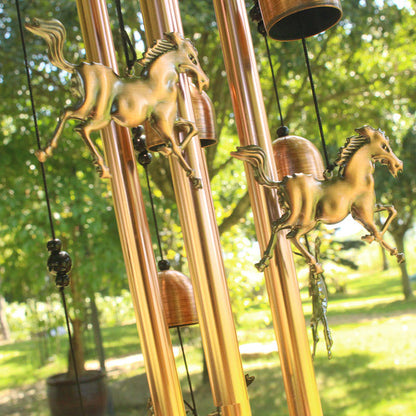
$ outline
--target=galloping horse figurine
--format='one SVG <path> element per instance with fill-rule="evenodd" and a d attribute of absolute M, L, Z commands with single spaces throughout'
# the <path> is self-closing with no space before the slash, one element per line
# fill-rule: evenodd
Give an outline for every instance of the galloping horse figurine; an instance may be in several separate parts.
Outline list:
<path fill-rule="evenodd" d="M 248 163 L 253 167 L 256 180 L 262 185 L 277 189 L 283 213 L 272 225 L 272 235 L 262 258 L 256 266 L 259 271 L 263 271 L 268 265 L 273 253 L 279 231 L 288 229 L 287 238 L 291 240 L 308 262 L 312 272 L 316 275 L 323 272 L 321 265 L 300 241 L 301 237 L 314 228 L 318 222 L 333 224 L 340 222 L 349 214 L 370 233 L 361 239 L 369 243 L 376 241 L 392 255 L 396 256 L 399 263 L 404 262 L 404 255 L 383 240 L 384 234 L 397 213 L 392 205 L 375 204 L 374 180 L 373 175 L 375 161 L 387 166 L 394 178 L 404 165 L 392 151 L 388 139 L 381 130 L 376 130 L 368 125 L 355 130 L 358 134 L 347 139 L 346 143 L 340 150 L 332 169 L 338 167 L 338 172 L 320 181 L 311 175 L 299 173 L 285 177 L 280 181 L 274 181 L 267 176 L 264 168 L 266 155 L 261 147 L 254 145 L 240 147 L 231 155 Z M 375 212 L 385 211 L 389 212 L 381 231 L 377 228 L 373 218 Z"/>
<path fill-rule="evenodd" d="M 131 128 L 141 125 L 146 119 L 167 145 L 157 150 L 166 155 L 174 154 L 196 188 L 201 188 L 201 180 L 195 176 L 193 171 L 184 158 L 181 151 L 198 132 L 193 122 L 177 118 L 178 73 L 186 73 L 193 76 L 200 91 L 208 85 L 208 79 L 197 60 L 197 51 L 189 40 L 182 38 L 178 33 L 165 33 L 165 39 L 158 40 L 152 48 L 147 50 L 142 59 L 137 62 L 143 67 L 142 76 L 122 79 L 109 67 L 96 63 L 83 63 L 76 65 L 67 62 L 63 55 L 63 46 L 66 36 L 65 27 L 57 20 L 34 19 L 31 24 L 26 24 L 27 29 L 45 39 L 48 45 L 48 55 L 51 63 L 61 69 L 79 76 L 76 93 L 82 96 L 82 101 L 73 107 L 65 108 L 60 118 L 52 139 L 46 147 L 36 152 L 38 158 L 42 163 L 52 154 L 67 119 L 81 119 L 80 125 L 76 128 L 90 149 L 101 177 L 112 177 L 102 158 L 90 137 L 90 133 L 101 129 L 109 124 L 111 120 L 122 126 Z M 181 144 L 176 144 L 175 129 L 188 132 Z"/>

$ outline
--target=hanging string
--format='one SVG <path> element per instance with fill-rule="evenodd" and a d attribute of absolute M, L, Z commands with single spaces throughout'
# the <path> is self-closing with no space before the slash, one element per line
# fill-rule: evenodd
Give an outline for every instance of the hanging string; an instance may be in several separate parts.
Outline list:
<path fill-rule="evenodd" d="M 27 53 L 24 35 L 21 15 L 20 11 L 19 0 L 15 0 L 19 26 L 20 35 L 21 39 L 22 47 L 24 58 L 24 62 L 26 74 L 30 97 L 32 116 L 34 124 L 35 132 L 38 147 L 39 151 L 41 148 L 41 144 L 37 118 L 34 99 L 29 66 L 27 57 Z M 45 170 L 43 162 L 39 162 L 42 178 L 48 215 L 52 238 L 55 239 L 55 231 L 53 222 L 52 213 L 48 189 Z"/>
<path fill-rule="evenodd" d="M 135 49 L 127 32 L 125 29 L 124 20 L 120 0 L 116 0 L 116 7 L 118 20 L 122 43 L 124 53 L 126 62 L 126 70 L 127 74 L 130 74 L 132 69 L 134 65 L 137 60 L 137 55 Z"/>
<path fill-rule="evenodd" d="M 144 128 L 141 126 L 137 126 L 139 127 L 133 129 L 133 144 L 134 148 L 138 154 L 137 159 L 140 165 L 144 168 L 145 172 L 147 188 L 150 202 L 153 220 L 156 231 L 157 242 L 161 261 L 165 260 L 164 259 L 160 236 L 158 224 L 153 196 L 151 189 L 148 167 L 152 160 L 152 154 L 147 150 L 146 145 L 144 132 Z"/>
<path fill-rule="evenodd" d="M 79 400 L 80 408 L 82 416 L 86 416 L 82 396 L 78 371 L 77 369 L 75 353 L 73 344 L 71 331 L 69 319 L 69 315 L 65 312 L 65 318 L 68 336 L 70 345 L 70 349 L 71 357 L 73 362 L 75 378 L 78 396 L 79 396 Z M 67 311 L 67 307 L 64 289 L 64 287 L 60 287 L 59 290 L 64 308 L 65 311 Z"/>
<path fill-rule="evenodd" d="M 284 127 L 284 122 L 281 107 L 279 96 L 278 92 L 276 79 L 275 74 L 273 69 L 273 65 L 271 57 L 271 54 L 267 37 L 267 33 L 265 33 L 264 36 L 267 53 L 269 64 L 271 71 L 274 90 L 276 100 L 278 107 L 279 114 L 281 127 Z"/>
<path fill-rule="evenodd" d="M 197 416 L 196 404 L 194 396 L 192 384 L 189 371 L 187 362 L 182 338 L 180 328 L 181 327 L 177 326 L 177 332 L 180 343 L 183 358 L 187 377 L 188 384 L 190 391 L 192 403 L 192 406 L 188 403 L 185 401 L 186 405 L 190 408 L 194 415 L 195 416 Z"/>
<path fill-rule="evenodd" d="M 323 131 L 322 121 L 320 115 L 319 106 L 314 83 L 312 73 L 306 41 L 304 37 L 302 37 L 302 42 L 305 59 L 306 64 L 312 93 L 319 130 L 326 164 L 326 168 L 329 169 L 330 165 L 328 153 L 325 139 Z"/>
<path fill-rule="evenodd" d="M 277 130 L 277 137 L 283 137 L 289 135 L 289 130 L 284 124 L 284 120 L 282 112 L 281 106 L 275 74 L 269 45 L 267 36 L 267 32 L 265 28 L 259 4 L 257 0 L 255 0 L 254 4 L 249 13 L 251 18 L 254 23 L 257 23 L 257 29 L 259 33 L 263 36 L 265 42 L 270 70 L 272 76 L 272 80 L 275 97 L 277 103 L 280 121 L 280 126 Z"/>
<path fill-rule="evenodd" d="M 64 311 L 69 341 L 71 357 L 72 357 L 81 413 L 82 416 L 86 416 L 84 410 L 84 406 L 81 391 L 78 371 L 77 368 L 74 348 L 71 334 L 68 309 L 65 296 L 64 288 L 70 284 L 69 273 L 72 267 L 72 262 L 68 253 L 61 250 L 62 245 L 60 240 L 56 238 L 52 212 L 45 171 L 44 163 L 39 161 L 41 170 L 49 221 L 51 231 L 52 239 L 47 243 L 47 247 L 50 254 L 48 258 L 48 268 L 51 274 L 55 276 L 55 282 L 60 291 Z M 30 72 L 27 56 L 27 52 L 20 9 L 19 0 L 15 0 L 16 10 L 17 14 L 25 67 L 28 86 L 30 96 L 32 116 L 34 125 L 38 149 L 41 149 L 41 143 L 35 104 Z"/>

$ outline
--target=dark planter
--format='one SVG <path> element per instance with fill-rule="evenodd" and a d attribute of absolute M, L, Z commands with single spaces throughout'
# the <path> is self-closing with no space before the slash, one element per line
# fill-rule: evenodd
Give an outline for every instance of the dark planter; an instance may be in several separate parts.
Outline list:
<path fill-rule="evenodd" d="M 83 416 L 81 408 L 77 385 L 74 379 L 68 377 L 68 373 L 63 373 L 52 376 L 47 379 L 47 393 L 50 410 L 52 416 Z M 92 370 L 82 374 L 79 378 L 82 399 L 85 416 L 104 416 L 106 409 L 107 397 L 106 376 L 100 371 Z"/>

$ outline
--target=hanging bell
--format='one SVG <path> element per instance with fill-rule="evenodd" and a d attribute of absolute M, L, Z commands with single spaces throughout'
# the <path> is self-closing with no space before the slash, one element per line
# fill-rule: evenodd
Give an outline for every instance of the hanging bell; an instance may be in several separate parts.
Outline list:
<path fill-rule="evenodd" d="M 191 325 L 198 323 L 196 308 L 192 285 L 190 279 L 181 272 L 169 269 L 169 265 L 168 262 L 166 267 L 160 266 L 159 267 L 161 271 L 158 273 L 159 283 L 164 312 L 167 323 L 170 328 L 175 327 Z"/>
<path fill-rule="evenodd" d="M 342 11 L 340 0 L 258 0 L 267 34 L 273 39 L 283 41 L 287 41 L 300 39 L 315 35 L 326 30 L 334 25 L 341 19 Z"/>
<path fill-rule="evenodd" d="M 190 85 L 190 89 L 193 111 L 194 111 L 195 123 L 198 130 L 198 136 L 200 141 L 201 147 L 206 147 L 217 143 L 216 122 L 215 112 L 213 104 L 208 95 L 205 91 L 200 92 L 196 86 L 192 82 Z"/>
<path fill-rule="evenodd" d="M 286 176 L 291 176 L 296 173 L 312 174 L 317 180 L 324 180 L 324 164 L 321 154 L 314 144 L 303 137 L 289 135 L 287 136 L 280 137 L 273 142 L 273 151 L 279 180 L 282 180 Z"/>
<path fill-rule="evenodd" d="M 198 133 L 198 137 L 200 141 L 201 147 L 205 147 L 216 144 L 218 142 L 216 130 L 216 122 L 215 111 L 211 100 L 205 91 L 199 92 L 198 88 L 192 83 L 190 83 L 190 90 L 193 112 L 194 110 L 195 123 Z M 146 142 L 148 150 L 153 151 L 158 151 L 161 146 L 165 146 L 167 144 L 152 127 L 147 120 L 144 124 L 146 138 Z"/>
<path fill-rule="evenodd" d="M 159 150 L 162 146 L 166 146 L 166 142 L 152 127 L 149 121 L 147 120 L 143 123 L 146 139 L 146 146 L 149 151 L 155 152 Z"/>

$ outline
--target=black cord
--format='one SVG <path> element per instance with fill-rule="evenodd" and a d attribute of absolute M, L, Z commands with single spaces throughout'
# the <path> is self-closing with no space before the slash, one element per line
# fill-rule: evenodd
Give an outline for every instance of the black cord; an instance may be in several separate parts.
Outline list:
<path fill-rule="evenodd" d="M 282 127 L 284 126 L 284 122 L 281 107 L 278 91 L 277 86 L 277 84 L 273 67 L 269 45 L 266 33 L 264 36 L 267 52 L 269 62 L 269 66 L 270 66 L 273 84 L 275 96 L 277 102 L 280 119 L 280 122 Z"/>
<path fill-rule="evenodd" d="M 116 5 L 117 15 L 121 37 L 124 52 L 126 63 L 127 68 L 127 72 L 129 75 L 134 65 L 137 60 L 137 55 L 133 45 L 130 38 L 125 29 L 124 21 L 121 6 L 120 0 L 115 0 Z"/>
<path fill-rule="evenodd" d="M 59 289 L 61 297 L 65 312 L 65 318 L 67 329 L 70 347 L 71 356 L 73 361 L 74 371 L 77 389 L 79 397 L 80 408 L 82 416 L 86 416 L 84 409 L 84 406 L 81 392 L 80 381 L 77 367 L 76 362 L 75 353 L 73 345 L 70 325 L 69 318 L 67 311 L 67 307 L 64 289 L 64 286 Z"/>
<path fill-rule="evenodd" d="M 62 300 L 64 311 L 70 347 L 71 354 L 73 362 L 81 412 L 82 416 L 86 416 L 84 410 L 78 371 L 77 368 L 70 327 L 69 316 L 64 289 L 69 283 L 69 279 L 67 274 L 70 270 L 72 263 L 68 253 L 61 251 L 61 242 L 56 239 L 50 200 L 46 178 L 44 163 L 39 161 L 41 170 L 50 226 L 52 238 L 48 243 L 48 248 L 51 253 L 48 259 L 48 269 L 56 275 L 56 283 L 59 288 Z M 27 53 L 20 9 L 19 0 L 15 0 L 17 14 L 25 67 L 27 80 L 30 96 L 32 115 L 34 124 L 37 143 L 39 151 L 41 148 L 41 144 L 32 85 L 31 81 L 30 70 L 27 57 Z"/>
<path fill-rule="evenodd" d="M 146 176 L 146 179 L 149 197 L 150 202 L 151 206 L 152 214 L 155 227 L 158 246 L 160 257 L 162 261 L 164 259 L 159 230 L 155 209 L 153 195 L 151 191 L 150 179 L 149 178 L 148 166 L 146 165 L 142 165 L 144 168 Z"/>
<path fill-rule="evenodd" d="M 306 64 L 313 98 L 315 109 L 318 124 L 319 128 L 322 145 L 325 158 L 326 164 L 327 169 L 329 169 L 330 165 L 327 148 L 326 143 L 324 136 L 322 123 L 320 115 L 318 101 L 316 93 L 310 64 L 308 51 L 307 48 L 306 41 L 304 37 L 302 37 L 302 42 L 305 59 Z"/>
<path fill-rule="evenodd" d="M 19 26 L 21 40 L 25 67 L 27 80 L 30 96 L 32 114 L 37 142 L 38 147 L 39 151 L 41 148 L 40 137 L 37 118 L 32 86 L 30 72 L 29 64 L 28 63 L 26 47 L 23 29 L 22 21 L 19 4 L 19 0 L 15 0 Z M 43 163 L 39 161 L 42 177 L 47 207 L 52 239 L 55 239 L 55 233 L 48 189 L 46 178 L 45 168 Z"/>
<path fill-rule="evenodd" d="M 195 399 L 194 396 L 192 384 L 189 371 L 185 353 L 180 328 L 179 326 L 175 328 L 177 328 L 177 332 L 180 343 L 182 354 L 186 372 L 188 384 L 190 391 L 192 403 L 192 406 L 188 403 L 185 401 L 186 405 L 190 408 L 194 416 L 198 416 Z"/>

